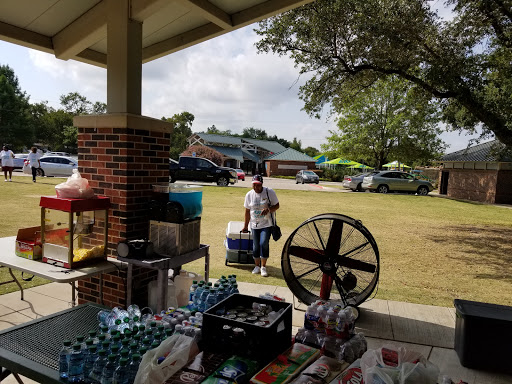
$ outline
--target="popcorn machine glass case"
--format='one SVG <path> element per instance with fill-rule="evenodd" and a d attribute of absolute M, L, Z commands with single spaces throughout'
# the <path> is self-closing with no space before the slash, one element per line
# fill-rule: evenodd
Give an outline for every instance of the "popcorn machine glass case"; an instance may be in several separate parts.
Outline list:
<path fill-rule="evenodd" d="M 90 199 L 69 199 L 52 196 L 42 196 L 40 201 L 41 213 L 41 237 L 43 262 L 70 269 L 80 267 L 100 261 L 106 258 L 106 253 L 108 238 L 108 212 L 110 205 L 110 198 L 101 196 Z"/>

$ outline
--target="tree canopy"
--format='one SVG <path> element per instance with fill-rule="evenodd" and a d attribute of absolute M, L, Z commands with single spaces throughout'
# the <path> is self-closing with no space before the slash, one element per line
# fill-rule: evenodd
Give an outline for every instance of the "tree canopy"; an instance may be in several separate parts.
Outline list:
<path fill-rule="evenodd" d="M 445 22 L 431 9 L 427 0 L 317 0 L 309 4 L 260 22 L 257 32 L 262 38 L 257 44 L 258 52 L 270 52 L 291 57 L 302 74 L 312 74 L 299 91 L 306 112 L 318 117 L 324 106 L 330 102 L 333 112 L 338 111 L 360 92 L 381 79 L 397 75 L 439 100 L 444 121 L 453 129 L 467 130 L 473 133 L 481 125 L 484 137 L 494 135 L 508 147 L 512 147 L 512 42 L 512 0 L 447 0 L 453 5 L 454 19 Z"/>
<path fill-rule="evenodd" d="M 339 157 L 349 158 L 381 169 L 385 163 L 395 160 L 410 164 L 426 164 L 439 157 L 444 148 L 444 144 L 437 136 L 440 130 L 437 125 L 438 119 L 437 107 L 424 92 L 420 92 L 398 77 L 377 81 L 354 97 L 349 105 L 343 108 L 341 116 L 337 121 L 338 131 L 330 131 L 331 136 L 327 137 L 328 142 L 322 149 Z"/>
<path fill-rule="evenodd" d="M 26 138 L 33 136 L 33 125 L 31 124 L 29 99 L 25 92 L 22 91 L 17 78 L 13 70 L 7 65 L 0 65 L 0 136 L 4 144 L 8 144 L 15 148 L 23 145 Z"/>
<path fill-rule="evenodd" d="M 0 65 L 0 136 L 5 144 L 10 144 L 14 150 L 22 150 L 30 147 L 35 143 L 39 143 L 53 150 L 58 151 L 77 152 L 77 128 L 73 126 L 73 117 L 79 114 L 100 114 L 106 112 L 106 104 L 101 102 L 92 103 L 85 97 L 76 92 L 61 96 L 60 100 L 63 108 L 57 109 L 49 106 L 47 102 L 43 102 L 31 104 L 26 93 L 22 91 L 14 71 L 7 65 Z"/>
<path fill-rule="evenodd" d="M 181 153 L 187 149 L 188 145 L 187 139 L 192 135 L 192 126 L 195 116 L 191 113 L 185 111 L 178 114 L 174 114 L 171 118 L 162 117 L 162 120 L 167 121 L 173 124 L 173 130 L 170 136 L 170 153 L 169 155 L 171 159 L 178 160 Z"/>

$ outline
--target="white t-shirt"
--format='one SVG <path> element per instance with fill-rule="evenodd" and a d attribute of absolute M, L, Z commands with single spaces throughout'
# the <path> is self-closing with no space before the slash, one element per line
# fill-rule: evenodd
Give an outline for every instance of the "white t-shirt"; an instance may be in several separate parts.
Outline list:
<path fill-rule="evenodd" d="M 40 164 L 39 165 L 39 160 L 41 156 L 37 153 L 30 152 L 27 158 L 27 159 L 29 162 L 29 166 L 32 168 L 39 168 Z"/>
<path fill-rule="evenodd" d="M 269 227 L 273 226 L 270 214 L 264 215 L 260 214 L 263 210 L 279 203 L 277 196 L 274 190 L 269 188 L 263 187 L 263 191 L 259 194 L 252 190 L 247 193 L 245 197 L 244 207 L 250 210 L 250 220 L 249 225 L 251 229 L 257 229 Z"/>
<path fill-rule="evenodd" d="M 0 155 L 2 162 L 2 166 L 8 167 L 12 167 L 14 166 L 13 157 L 14 155 L 12 151 L 11 150 L 7 150 L 7 151 L 2 150 L 0 153 Z"/>

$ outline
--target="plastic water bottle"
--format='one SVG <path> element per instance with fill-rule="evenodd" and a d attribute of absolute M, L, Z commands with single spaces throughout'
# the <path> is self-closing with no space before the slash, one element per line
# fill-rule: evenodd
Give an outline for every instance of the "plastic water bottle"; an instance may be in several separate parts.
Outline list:
<path fill-rule="evenodd" d="M 327 312 L 325 319 L 325 332 L 327 336 L 335 336 L 336 332 L 337 316 L 333 309 L 329 309 Z"/>
<path fill-rule="evenodd" d="M 200 281 L 196 290 L 194 293 L 194 296 L 192 300 L 194 304 L 194 305 L 197 309 L 198 305 L 199 297 L 201 293 L 204 289 L 205 283 L 204 281 Z"/>
<path fill-rule="evenodd" d="M 99 326 L 107 325 L 107 321 L 111 313 L 111 310 L 102 310 L 98 312 L 97 317 L 98 323 L 101 325 Z"/>
<path fill-rule="evenodd" d="M 89 378 L 95 383 L 99 383 L 101 380 L 102 373 L 105 366 L 108 361 L 107 356 L 107 352 L 105 349 L 101 349 L 97 352 L 98 356 L 94 362 L 93 365 L 92 369 L 89 375 Z"/>
<path fill-rule="evenodd" d="M 114 354 L 110 354 L 108 357 L 108 361 L 104 367 L 102 373 L 100 383 L 103 384 L 113 384 L 113 379 L 115 370 L 117 367 L 116 358 L 118 357 Z"/>
<path fill-rule="evenodd" d="M 200 312 L 204 312 L 206 309 L 206 301 L 208 296 L 210 292 L 210 288 L 209 287 L 205 287 L 201 294 L 198 305 L 198 309 Z"/>
<path fill-rule="evenodd" d="M 224 287 L 220 286 L 217 291 L 217 303 L 221 302 L 222 301 L 226 298 Z"/>
<path fill-rule="evenodd" d="M 133 319 L 134 319 L 134 321 L 136 316 L 138 321 L 141 317 L 141 311 L 137 304 L 132 304 L 127 308 L 128 316 Z"/>
<path fill-rule="evenodd" d="M 130 380 L 130 383 L 133 383 L 134 381 L 139 368 L 141 358 L 140 354 L 137 353 L 132 355 L 130 364 L 129 364 L 128 368 Z"/>
<path fill-rule="evenodd" d="M 66 380 L 68 376 L 69 362 L 69 358 L 72 351 L 71 346 L 71 341 L 69 340 L 64 340 L 62 349 L 61 350 L 59 354 L 59 375 L 61 379 Z"/>
<path fill-rule="evenodd" d="M 84 364 L 84 357 L 81 344 L 77 343 L 73 344 L 73 349 L 69 357 L 68 378 L 68 382 L 73 383 L 83 382 L 84 378 L 83 366 Z"/>
<path fill-rule="evenodd" d="M 90 378 L 90 374 L 92 371 L 95 362 L 98 356 L 97 353 L 97 346 L 93 345 L 89 347 L 89 354 L 85 357 L 84 364 L 83 372 L 84 376 L 84 383 L 93 383 L 94 381 Z"/>
<path fill-rule="evenodd" d="M 206 300 L 205 310 L 207 310 L 217 304 L 217 293 L 215 289 L 216 288 L 214 288 L 210 290 L 210 292 L 207 297 Z"/>
<path fill-rule="evenodd" d="M 308 306 L 305 313 L 304 324 L 304 328 L 307 330 L 314 330 L 317 322 L 318 321 L 317 310 L 316 306 L 312 305 Z"/>
<path fill-rule="evenodd" d="M 317 312 L 318 319 L 317 324 L 315 328 L 316 332 L 321 336 L 325 336 L 325 330 L 326 322 L 325 324 L 326 319 L 327 309 L 324 305 L 318 307 Z"/>
<path fill-rule="evenodd" d="M 196 280 L 193 280 L 192 284 L 189 291 L 189 301 L 193 301 L 194 300 L 194 296 L 196 291 L 198 287 L 198 284 Z"/>
<path fill-rule="evenodd" d="M 236 283 L 235 283 L 231 286 L 230 295 L 234 294 L 238 294 L 239 292 L 238 288 L 238 284 Z"/>

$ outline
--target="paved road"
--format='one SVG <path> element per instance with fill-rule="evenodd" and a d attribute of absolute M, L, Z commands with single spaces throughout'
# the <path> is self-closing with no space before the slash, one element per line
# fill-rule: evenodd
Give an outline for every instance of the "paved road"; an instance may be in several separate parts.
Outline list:
<path fill-rule="evenodd" d="M 276 190 L 279 189 L 299 190 L 312 191 L 335 192 L 352 192 L 347 189 L 342 189 L 341 183 L 335 182 L 320 182 L 320 184 L 296 184 L 294 179 L 269 178 L 265 176 L 263 185 Z M 246 177 L 245 181 L 238 180 L 240 181 L 229 187 L 235 187 L 249 189 L 251 188 L 252 177 Z M 205 183 L 190 181 L 177 181 L 178 184 L 193 184 L 209 186 L 215 186 L 215 183 Z"/>

